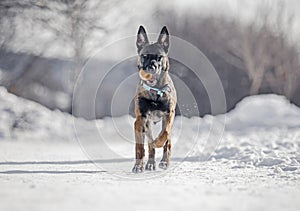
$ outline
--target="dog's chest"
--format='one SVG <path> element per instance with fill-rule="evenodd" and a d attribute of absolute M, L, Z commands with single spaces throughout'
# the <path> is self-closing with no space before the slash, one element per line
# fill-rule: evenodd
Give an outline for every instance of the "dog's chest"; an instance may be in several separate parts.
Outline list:
<path fill-rule="evenodd" d="M 167 99 L 155 100 L 150 99 L 143 97 L 139 97 L 138 99 L 138 103 L 140 112 L 143 117 L 149 117 L 153 119 L 153 120 L 158 119 L 160 119 L 163 115 L 163 114 L 171 112 L 170 111 L 170 103 Z"/>

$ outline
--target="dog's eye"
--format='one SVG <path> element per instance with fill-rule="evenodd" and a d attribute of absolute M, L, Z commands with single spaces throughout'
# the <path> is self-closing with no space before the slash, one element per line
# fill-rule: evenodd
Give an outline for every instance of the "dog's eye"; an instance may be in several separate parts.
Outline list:
<path fill-rule="evenodd" d="M 141 54 L 141 62 L 143 62 L 147 59 L 147 55 L 143 54 L 142 56 Z"/>

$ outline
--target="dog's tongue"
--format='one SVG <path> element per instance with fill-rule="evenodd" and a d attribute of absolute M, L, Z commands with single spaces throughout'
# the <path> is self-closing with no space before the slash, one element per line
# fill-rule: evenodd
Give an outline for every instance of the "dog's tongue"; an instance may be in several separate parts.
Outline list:
<path fill-rule="evenodd" d="M 151 78 L 151 79 L 147 81 L 149 85 L 150 84 L 152 86 L 156 84 L 156 78 L 153 74 Z"/>

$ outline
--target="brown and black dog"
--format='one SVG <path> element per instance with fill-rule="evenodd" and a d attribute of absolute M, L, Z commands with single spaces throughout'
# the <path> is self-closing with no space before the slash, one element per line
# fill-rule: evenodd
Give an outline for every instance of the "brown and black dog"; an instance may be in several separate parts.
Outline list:
<path fill-rule="evenodd" d="M 140 26 L 138 31 L 136 44 L 138 51 L 138 65 L 140 80 L 135 98 L 135 110 L 136 120 L 134 125 L 136 146 L 136 162 L 132 170 L 135 174 L 144 171 L 143 162 L 145 152 L 144 145 L 145 135 L 148 139 L 148 146 L 149 156 L 148 161 L 145 167 L 146 170 L 155 170 L 155 148 L 163 147 L 163 157 L 159 164 L 160 168 L 165 169 L 169 166 L 171 145 L 171 132 L 174 119 L 177 100 L 176 91 L 171 78 L 168 73 L 169 69 L 168 51 L 169 47 L 169 34 L 167 28 L 163 27 L 156 43 L 149 43 L 149 41 L 145 30 L 143 26 Z M 158 137 L 154 140 L 152 136 L 151 125 L 160 121 L 162 121 L 162 129 Z"/>

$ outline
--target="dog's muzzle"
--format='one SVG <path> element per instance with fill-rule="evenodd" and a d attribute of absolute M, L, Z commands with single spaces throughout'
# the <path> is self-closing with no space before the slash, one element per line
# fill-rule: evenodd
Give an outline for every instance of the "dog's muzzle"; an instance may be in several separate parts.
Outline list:
<path fill-rule="evenodd" d="M 149 85 L 152 86 L 156 85 L 157 82 L 160 74 L 162 56 L 151 54 L 145 54 L 141 56 L 141 63 L 142 64 L 138 65 L 139 70 L 139 74 L 140 78 L 144 81 Z"/>
<path fill-rule="evenodd" d="M 149 80 L 153 79 L 154 76 L 155 75 L 148 72 L 143 69 L 140 69 L 139 74 L 140 78 L 145 81 L 149 81 Z"/>
<path fill-rule="evenodd" d="M 140 69 L 139 73 L 139 77 L 144 81 L 145 81 L 151 86 L 152 86 L 156 85 L 157 81 L 157 74 L 156 72 L 153 74 L 150 73 L 145 71 L 144 69 Z"/>

